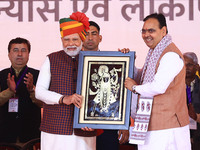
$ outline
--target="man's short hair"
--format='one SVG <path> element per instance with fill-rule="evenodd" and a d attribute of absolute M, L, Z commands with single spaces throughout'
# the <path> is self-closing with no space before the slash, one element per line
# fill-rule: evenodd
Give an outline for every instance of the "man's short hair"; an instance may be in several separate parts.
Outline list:
<path fill-rule="evenodd" d="M 149 15 L 143 19 L 144 22 L 151 18 L 157 19 L 160 25 L 159 27 L 161 30 L 163 26 L 164 27 L 165 25 L 166 29 L 166 33 L 168 33 L 168 31 L 165 17 L 163 14 L 159 13 L 160 14 L 156 13 L 154 13 Z"/>
<path fill-rule="evenodd" d="M 99 33 L 100 33 L 100 29 L 99 25 L 95 22 L 93 21 L 89 21 L 90 26 L 92 26 L 96 27 Z"/>
<path fill-rule="evenodd" d="M 18 37 L 16 38 L 11 40 L 8 45 L 8 52 L 10 52 L 12 44 L 26 44 L 28 48 L 29 54 L 31 50 L 31 47 L 30 42 L 26 39 Z"/>
<path fill-rule="evenodd" d="M 198 60 L 197 55 L 193 52 L 187 52 L 182 55 L 186 57 L 187 57 L 191 59 L 192 59 L 195 64 L 198 64 Z"/>

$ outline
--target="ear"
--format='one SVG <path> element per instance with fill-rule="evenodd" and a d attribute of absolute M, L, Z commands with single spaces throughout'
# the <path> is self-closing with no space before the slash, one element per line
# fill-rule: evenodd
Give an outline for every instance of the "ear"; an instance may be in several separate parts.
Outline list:
<path fill-rule="evenodd" d="M 64 39 L 65 38 L 61 37 L 61 41 L 63 46 L 64 46 Z"/>
<path fill-rule="evenodd" d="M 9 51 L 8 55 L 9 61 L 10 59 L 10 53 Z"/>
<path fill-rule="evenodd" d="M 167 29 L 166 26 L 163 26 L 161 30 L 162 30 L 162 33 L 164 37 L 167 33 Z"/>
<path fill-rule="evenodd" d="M 199 64 L 196 64 L 195 67 L 196 71 L 200 70 L 199 69 Z"/>
<path fill-rule="evenodd" d="M 99 35 L 99 42 L 103 41 L 102 40 L 102 35 Z"/>

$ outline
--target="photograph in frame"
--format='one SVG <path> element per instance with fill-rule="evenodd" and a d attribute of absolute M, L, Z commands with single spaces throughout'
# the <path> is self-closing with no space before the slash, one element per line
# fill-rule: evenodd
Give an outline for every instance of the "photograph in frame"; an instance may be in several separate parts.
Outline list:
<path fill-rule="evenodd" d="M 133 78 L 133 73 L 135 52 L 130 52 L 126 54 L 120 52 L 100 51 L 91 51 L 93 52 L 85 51 L 81 51 L 79 55 L 78 79 L 77 80 L 77 94 L 83 95 L 83 100 L 81 108 L 79 109 L 75 107 L 74 118 L 74 128 L 81 128 L 86 126 L 90 128 L 97 129 L 128 129 L 129 125 L 130 111 L 131 96 L 131 92 L 124 87 L 124 82 L 127 77 Z"/>

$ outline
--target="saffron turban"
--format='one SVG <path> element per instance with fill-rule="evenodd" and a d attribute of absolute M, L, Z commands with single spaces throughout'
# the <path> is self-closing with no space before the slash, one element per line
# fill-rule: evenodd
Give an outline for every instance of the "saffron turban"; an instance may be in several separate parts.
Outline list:
<path fill-rule="evenodd" d="M 61 37 L 63 37 L 71 34 L 78 33 L 80 37 L 82 40 L 83 41 L 85 40 L 87 31 L 88 31 L 89 27 L 89 19 L 84 13 L 78 12 L 74 12 L 76 13 L 72 13 L 72 15 L 68 18 L 64 18 L 60 19 L 59 24 L 60 22 L 60 29 Z"/>

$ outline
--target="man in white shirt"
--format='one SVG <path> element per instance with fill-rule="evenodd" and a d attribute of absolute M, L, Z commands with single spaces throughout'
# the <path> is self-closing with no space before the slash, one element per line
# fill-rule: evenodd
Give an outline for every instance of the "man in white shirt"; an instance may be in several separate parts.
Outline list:
<path fill-rule="evenodd" d="M 96 133 L 91 129 L 85 128 L 83 129 L 88 131 L 84 131 L 77 129 L 73 129 L 73 119 L 74 105 L 80 109 L 83 97 L 76 93 L 76 86 L 78 66 L 78 55 L 82 47 L 82 42 L 85 40 L 86 32 L 89 28 L 88 18 L 83 13 L 77 12 L 72 14 L 69 18 L 64 18 L 60 19 L 60 28 L 61 38 L 64 50 L 59 51 L 49 54 L 44 63 L 40 71 L 39 77 L 36 86 L 36 97 L 41 100 L 45 103 L 43 109 L 43 117 L 40 128 L 41 132 L 41 150 L 64 150 L 68 149 L 73 150 L 96 150 Z"/>
<path fill-rule="evenodd" d="M 144 145 L 138 145 L 138 149 L 141 150 L 191 150 L 189 128 L 189 120 L 186 102 L 185 83 L 185 69 L 183 59 L 183 57 L 181 53 L 172 41 L 171 37 L 168 33 L 166 22 L 164 15 L 155 13 L 148 16 L 144 19 L 144 23 L 143 27 L 141 31 L 143 40 L 150 49 L 147 56 L 146 61 L 144 65 L 142 76 L 140 81 L 141 83 L 139 86 L 132 78 L 127 78 L 125 82 L 125 87 L 133 92 L 138 94 L 142 97 L 148 97 L 153 99 L 152 110 L 149 123 Z"/>

